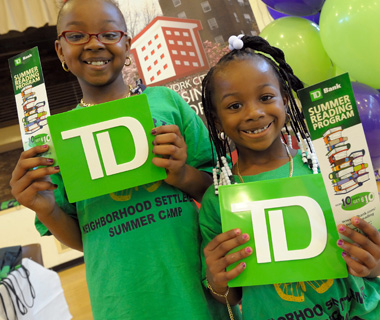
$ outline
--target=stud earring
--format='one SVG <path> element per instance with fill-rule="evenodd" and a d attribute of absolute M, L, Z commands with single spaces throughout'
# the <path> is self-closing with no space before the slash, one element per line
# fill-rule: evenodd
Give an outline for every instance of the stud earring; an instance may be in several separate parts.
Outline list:
<path fill-rule="evenodd" d="M 62 67 L 64 71 L 69 72 L 70 71 L 66 64 L 65 63 L 64 59 L 62 62 Z"/>
<path fill-rule="evenodd" d="M 226 139 L 226 133 L 225 135 L 224 131 L 218 131 L 218 139 L 222 141 L 225 141 Z"/>
<path fill-rule="evenodd" d="M 130 57 L 128 56 L 127 55 L 126 61 L 124 65 L 127 67 L 131 65 L 132 62 Z"/>

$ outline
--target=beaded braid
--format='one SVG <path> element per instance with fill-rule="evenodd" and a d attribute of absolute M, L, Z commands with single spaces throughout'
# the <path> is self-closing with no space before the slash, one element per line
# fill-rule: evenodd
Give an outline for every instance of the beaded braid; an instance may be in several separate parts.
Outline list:
<path fill-rule="evenodd" d="M 302 160 L 306 164 L 313 170 L 313 173 L 318 173 L 318 164 L 314 148 L 311 142 L 310 136 L 305 123 L 303 114 L 298 107 L 293 94 L 304 87 L 303 83 L 295 76 L 291 67 L 286 63 L 284 54 L 282 50 L 272 46 L 264 39 L 258 36 L 231 36 L 229 42 L 231 51 L 222 57 L 215 66 L 211 68 L 205 77 L 202 82 L 202 102 L 209 131 L 210 138 L 214 144 L 217 156 L 217 161 L 214 175 L 215 193 L 218 194 L 218 185 L 235 183 L 231 174 L 229 181 L 225 182 L 227 177 L 222 171 L 229 171 L 221 169 L 221 164 L 226 163 L 225 159 L 230 148 L 227 138 L 222 142 L 219 138 L 220 134 L 215 125 L 215 121 L 217 117 L 216 110 L 213 105 L 212 97 L 213 83 L 213 78 L 216 71 L 222 68 L 227 64 L 232 61 L 247 59 L 250 57 L 259 56 L 266 60 L 273 68 L 280 84 L 281 91 L 287 95 L 289 99 L 288 105 L 289 123 L 290 129 L 286 123 L 282 135 L 285 144 L 291 145 L 291 139 L 290 130 L 294 132 L 299 148 L 302 153 Z M 288 141 L 284 137 L 284 133 L 288 135 Z M 216 177 L 220 173 L 220 180 Z M 268 54 L 272 59 L 268 58 Z"/>

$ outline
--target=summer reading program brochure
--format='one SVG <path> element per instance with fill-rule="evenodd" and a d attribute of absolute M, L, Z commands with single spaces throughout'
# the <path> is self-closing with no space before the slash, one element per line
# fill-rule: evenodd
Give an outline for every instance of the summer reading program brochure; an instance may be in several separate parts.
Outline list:
<path fill-rule="evenodd" d="M 49 150 L 43 154 L 43 156 L 55 159 L 54 165 L 57 165 L 56 157 L 49 130 L 47 123 L 47 118 L 50 114 L 47 94 L 42 71 L 38 48 L 35 47 L 8 59 L 15 96 L 17 110 L 21 134 L 23 149 L 26 150 L 36 146 L 45 144 L 49 145 Z"/>
<path fill-rule="evenodd" d="M 357 108 L 355 99 L 348 73 L 346 73 L 300 90 L 298 92 L 302 107 L 317 156 L 323 178 L 335 219 L 336 224 L 342 223 L 352 227 L 350 220 L 352 216 L 358 216 L 380 229 L 380 205 L 376 181 L 370 155 L 363 128 Z"/>

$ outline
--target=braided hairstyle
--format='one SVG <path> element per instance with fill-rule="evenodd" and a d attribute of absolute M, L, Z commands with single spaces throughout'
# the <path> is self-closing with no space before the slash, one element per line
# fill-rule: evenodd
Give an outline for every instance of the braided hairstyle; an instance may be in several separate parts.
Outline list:
<path fill-rule="evenodd" d="M 216 109 L 214 105 L 212 96 L 214 75 L 219 70 L 226 66 L 229 62 L 234 61 L 256 58 L 263 59 L 271 65 L 280 84 L 280 91 L 287 96 L 289 100 L 288 106 L 289 124 L 296 137 L 298 143 L 302 151 L 302 144 L 305 150 L 314 151 L 304 119 L 303 115 L 298 107 L 293 94 L 304 87 L 303 83 L 295 76 L 291 67 L 286 63 L 283 51 L 278 48 L 272 46 L 264 39 L 258 36 L 242 36 L 243 47 L 240 49 L 235 49 L 223 56 L 214 67 L 211 68 L 205 77 L 202 82 L 202 102 L 209 131 L 210 138 L 214 144 L 217 155 L 218 162 L 222 164 L 222 158 L 231 150 L 227 139 L 220 139 L 220 133 L 214 124 L 217 118 Z M 306 156 L 306 152 L 303 152 L 303 160 L 312 168 L 311 156 Z M 284 130 L 290 138 L 289 128 L 286 124 Z"/>

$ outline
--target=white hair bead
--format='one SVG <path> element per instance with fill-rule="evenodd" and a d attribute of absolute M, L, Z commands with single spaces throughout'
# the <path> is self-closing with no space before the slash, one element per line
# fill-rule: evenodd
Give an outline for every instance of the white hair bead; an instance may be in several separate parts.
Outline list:
<path fill-rule="evenodd" d="M 244 44 L 242 40 L 240 39 L 236 39 L 235 41 L 234 39 L 233 46 L 236 50 L 239 50 L 243 48 Z"/>
<path fill-rule="evenodd" d="M 228 42 L 231 46 L 232 45 L 235 39 L 239 38 L 238 37 L 234 35 L 233 35 L 229 37 Z"/>
<path fill-rule="evenodd" d="M 230 36 L 228 40 L 229 46 L 229 48 L 231 51 L 235 49 L 235 50 L 239 50 L 243 48 L 244 44 L 242 40 L 240 39 L 245 35 L 241 34 L 239 36 L 235 36 L 235 35 Z"/>

